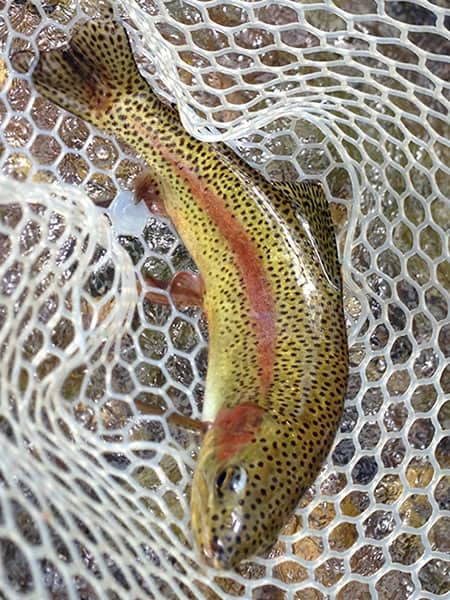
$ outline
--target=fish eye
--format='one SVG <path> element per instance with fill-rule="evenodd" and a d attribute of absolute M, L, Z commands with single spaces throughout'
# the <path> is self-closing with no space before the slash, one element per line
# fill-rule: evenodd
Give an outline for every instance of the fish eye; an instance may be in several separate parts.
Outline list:
<path fill-rule="evenodd" d="M 222 494 L 226 491 L 231 491 L 234 493 L 239 494 L 245 487 L 247 480 L 247 473 L 244 468 L 237 466 L 231 466 L 219 472 L 216 479 L 216 487 L 219 493 Z"/>

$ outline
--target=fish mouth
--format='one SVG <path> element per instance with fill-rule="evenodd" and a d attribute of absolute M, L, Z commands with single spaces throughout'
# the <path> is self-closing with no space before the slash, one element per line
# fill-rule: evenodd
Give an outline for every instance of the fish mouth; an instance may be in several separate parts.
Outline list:
<path fill-rule="evenodd" d="M 203 559 L 206 564 L 216 569 L 229 570 L 233 567 L 232 557 L 228 555 L 221 540 L 217 536 L 213 536 L 213 538 L 206 543 L 201 545 L 200 551 Z"/>
<path fill-rule="evenodd" d="M 194 473 L 193 488 L 193 492 L 191 496 L 191 522 L 194 538 L 194 544 L 198 556 L 204 564 L 219 570 L 230 570 L 235 566 L 236 562 L 232 549 L 232 545 L 219 537 L 214 530 L 211 530 L 210 515 L 211 508 L 214 504 L 214 499 L 209 491 L 208 480 L 199 463 Z"/>

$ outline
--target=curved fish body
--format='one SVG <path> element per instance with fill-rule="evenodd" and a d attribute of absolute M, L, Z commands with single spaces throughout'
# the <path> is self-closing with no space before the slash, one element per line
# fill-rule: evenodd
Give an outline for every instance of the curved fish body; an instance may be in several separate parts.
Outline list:
<path fill-rule="evenodd" d="M 347 344 L 342 305 L 340 271 L 329 209 L 321 187 L 314 184 L 271 184 L 223 146 L 203 143 L 186 134 L 175 110 L 159 101 L 138 71 L 124 29 L 115 21 L 90 21 L 76 31 L 68 48 L 42 55 L 32 77 L 40 93 L 132 146 L 150 166 L 168 214 L 200 270 L 205 289 L 203 303 L 209 326 L 209 353 L 203 418 L 212 423 L 203 441 L 193 479 L 192 498 L 192 525 L 195 542 L 204 560 L 219 568 L 232 568 L 241 561 L 270 548 L 307 487 L 313 482 L 330 448 L 340 420 L 347 377 Z"/>

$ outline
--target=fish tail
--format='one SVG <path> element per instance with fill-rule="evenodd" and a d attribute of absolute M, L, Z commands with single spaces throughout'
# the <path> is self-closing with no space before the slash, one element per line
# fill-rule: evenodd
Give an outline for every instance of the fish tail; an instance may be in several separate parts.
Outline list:
<path fill-rule="evenodd" d="M 143 91 L 149 92 L 149 87 L 138 71 L 126 32 L 118 22 L 109 20 L 89 20 L 82 24 L 74 33 L 68 47 L 42 53 L 33 73 L 33 81 L 39 92 L 67 110 L 91 122 L 97 122 L 102 116 L 107 114 L 114 102 L 126 94 L 134 94 Z"/>

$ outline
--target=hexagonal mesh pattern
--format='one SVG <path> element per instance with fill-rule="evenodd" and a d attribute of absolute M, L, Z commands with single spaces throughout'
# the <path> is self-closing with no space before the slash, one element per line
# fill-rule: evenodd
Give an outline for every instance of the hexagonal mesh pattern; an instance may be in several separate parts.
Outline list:
<path fill-rule="evenodd" d="M 164 95 L 177 99 L 185 126 L 202 138 L 228 140 L 238 152 L 270 178 L 318 177 L 331 198 L 343 263 L 351 363 L 346 407 L 333 452 L 270 555 L 242 564 L 236 573 L 219 573 L 197 563 L 188 529 L 190 481 L 199 439 L 193 434 L 168 425 L 167 416 L 172 411 L 199 417 L 206 369 L 207 327 L 201 312 L 151 304 L 139 284 L 143 274 L 165 279 L 174 271 L 194 266 L 170 224 L 133 205 L 131 189 L 142 164 L 125 148 L 37 95 L 27 74 L 19 73 L 18 62 L 63 43 L 75 22 L 108 13 L 108 4 L 92 0 L 0 1 L 0 68 L 1 168 L 0 225 L 0 598 L 268 598 L 273 599 L 436 598 L 449 592 L 449 401 L 448 246 L 448 95 L 449 13 L 447 0 L 327 0 L 191 1 L 122 0 L 121 13 L 139 26 L 139 34 L 131 28 L 150 82 Z M 86 194 L 73 186 L 61 187 L 59 183 L 82 184 Z M 147 406 L 162 414 L 144 415 Z"/>

